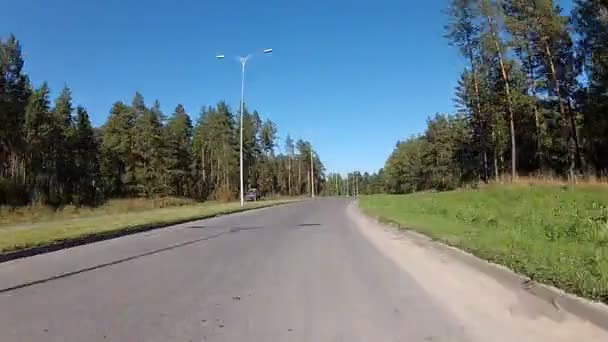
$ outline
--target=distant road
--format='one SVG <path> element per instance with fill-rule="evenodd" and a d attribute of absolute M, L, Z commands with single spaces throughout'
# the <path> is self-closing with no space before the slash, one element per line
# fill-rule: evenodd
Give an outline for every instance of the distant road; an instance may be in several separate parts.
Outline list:
<path fill-rule="evenodd" d="M 15 341 L 329 341 L 438 341 L 455 340 L 462 333 L 458 325 L 431 300 L 414 279 L 402 272 L 373 247 L 346 219 L 347 200 L 329 199 L 309 201 L 191 223 L 0 264 L 0 289 L 14 288 L 33 282 L 37 284 L 0 292 L 0 341 Z"/>

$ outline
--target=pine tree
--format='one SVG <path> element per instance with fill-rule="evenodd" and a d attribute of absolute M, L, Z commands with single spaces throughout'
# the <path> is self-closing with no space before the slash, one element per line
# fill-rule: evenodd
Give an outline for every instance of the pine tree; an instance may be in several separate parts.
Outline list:
<path fill-rule="evenodd" d="M 608 9 L 608 2 L 601 0 L 577 0 L 572 16 L 576 32 L 580 38 L 578 46 L 578 54 L 584 67 L 589 82 L 587 91 L 579 96 L 578 102 L 582 103 L 584 118 L 584 133 L 589 149 L 588 154 L 595 168 L 595 175 L 604 177 L 608 171 L 608 130 L 608 117 L 604 114 L 608 112 L 608 21 L 607 17 Z"/>
<path fill-rule="evenodd" d="M 148 109 L 142 95 L 136 92 L 130 106 L 120 102 L 113 103 L 108 119 L 102 127 L 94 128 L 86 110 L 80 106 L 74 109 L 70 88 L 64 87 L 52 107 L 46 82 L 33 92 L 24 71 L 20 45 L 12 35 L 7 41 L 0 40 L 0 120 L 4 123 L 0 128 L 0 204 L 18 205 L 35 202 L 57 206 L 73 203 L 78 206 L 100 204 L 103 199 L 118 197 L 167 195 L 192 197 L 201 200 L 212 199 L 229 200 L 237 198 L 239 183 L 239 128 L 233 114 L 225 101 L 203 109 L 195 128 L 183 107 L 179 104 L 169 119 L 165 117 L 157 101 Z M 318 155 L 307 141 L 299 140 L 299 155 L 294 152 L 293 140 L 288 138 L 287 154 L 276 154 L 277 127 L 271 120 L 263 121 L 257 111 L 249 112 L 245 107 L 243 120 L 244 142 L 244 170 L 248 186 L 259 186 L 267 194 L 298 194 L 309 191 L 314 179 L 316 191 L 322 191 L 325 183 L 324 169 Z M 295 184 L 294 162 L 298 163 L 298 184 Z"/>
<path fill-rule="evenodd" d="M 288 134 L 285 140 L 285 153 L 287 154 L 288 158 L 287 172 L 288 174 L 288 190 L 287 192 L 289 196 L 293 195 L 292 184 L 292 165 L 295 153 L 295 148 L 293 140 L 290 136 Z"/>
<path fill-rule="evenodd" d="M 102 128 L 101 161 L 101 171 L 103 184 L 106 195 L 110 197 L 121 196 L 126 196 L 134 193 L 135 178 L 134 177 L 135 161 L 133 153 L 134 139 L 135 114 L 132 109 L 121 102 L 116 102 L 112 107 L 109 118 L 106 123 Z"/>
<path fill-rule="evenodd" d="M 51 155 L 53 143 L 52 136 L 54 126 L 51 113 L 49 96 L 50 90 L 45 82 L 31 95 L 25 113 L 25 130 L 28 149 L 27 158 L 29 172 L 27 176 L 28 187 L 30 190 L 30 197 L 34 202 L 47 203 L 50 201 L 50 190 L 54 173 Z"/>
<path fill-rule="evenodd" d="M 297 158 L 298 170 L 297 177 L 298 175 L 297 182 L 297 188 L 296 186 L 297 195 L 300 195 L 306 192 L 305 187 L 306 183 L 306 178 L 303 177 L 303 172 L 305 172 L 308 158 L 307 157 L 307 144 L 303 139 L 298 139 L 296 142 Z"/>
<path fill-rule="evenodd" d="M 405 141 L 397 143 L 394 150 L 388 159 L 384 167 L 387 177 L 387 191 L 393 193 L 408 193 L 423 190 L 431 187 L 427 179 L 429 171 L 425 169 L 425 157 L 428 144 L 426 140 L 422 137 L 413 137 Z"/>
<path fill-rule="evenodd" d="M 199 184 L 200 190 L 204 193 L 204 197 L 210 196 L 219 199 L 226 200 L 235 198 L 238 191 L 239 168 L 238 139 L 238 130 L 232 113 L 227 105 L 223 102 L 219 102 L 216 107 L 205 108 L 202 112 L 196 128 L 194 149 L 201 166 L 201 174 L 204 181 L 204 187 Z"/>
<path fill-rule="evenodd" d="M 546 80 L 544 89 L 549 97 L 553 100 L 553 104 L 557 106 L 558 115 L 552 115 L 554 124 L 560 130 L 560 143 L 567 152 L 568 171 L 570 178 L 574 177 L 577 164 L 582 168 L 584 164 L 580 150 L 581 149 L 576 115 L 571 105 L 573 101 L 572 86 L 573 79 L 572 72 L 567 69 L 573 68 L 573 45 L 568 26 L 568 18 L 561 14 L 561 8 L 554 4 L 552 0 L 537 0 L 534 14 L 537 24 L 533 26 L 537 37 L 536 42 L 536 48 L 539 54 L 543 56 L 543 63 L 540 70 Z"/>
<path fill-rule="evenodd" d="M 162 122 L 162 114 L 157 102 L 155 106 L 149 110 L 144 107 L 134 107 L 133 110 L 138 113 L 133 132 L 134 139 L 132 152 L 135 162 L 134 175 L 139 195 L 149 196 L 166 193 L 168 188 L 167 167 L 164 159 L 166 152 Z"/>
<path fill-rule="evenodd" d="M 248 188 L 253 188 L 257 187 L 257 162 L 260 158 L 261 152 L 258 139 L 259 132 L 261 125 L 261 120 L 257 111 L 250 113 L 245 106 L 244 108 L 243 117 L 243 143 L 245 186 Z M 240 128 L 237 123 L 237 132 Z"/>
<path fill-rule="evenodd" d="M 53 173 L 52 178 L 54 186 L 51 190 L 56 201 L 63 204 L 72 202 L 73 183 L 75 179 L 74 170 L 73 149 L 75 132 L 72 115 L 73 111 L 71 92 L 69 88 L 64 87 L 59 96 L 55 101 L 55 105 L 52 117 L 53 121 L 51 134 L 53 143 L 51 153 Z"/>
<path fill-rule="evenodd" d="M 274 157 L 274 152 L 277 129 L 274 123 L 267 119 L 262 125 L 259 134 L 260 149 L 263 152 L 259 162 L 260 165 L 258 169 L 259 174 L 258 185 L 259 191 L 263 194 L 274 194 L 276 188 L 278 175 L 277 174 L 277 169 L 278 169 L 273 161 Z"/>
<path fill-rule="evenodd" d="M 445 28 L 446 33 L 445 35 L 451 45 L 457 46 L 462 54 L 468 61 L 470 70 L 466 72 L 463 78 L 469 77 L 469 79 L 464 79 L 464 84 L 468 89 L 467 100 L 462 104 L 466 104 L 469 108 L 471 119 L 475 121 L 478 134 L 481 159 L 480 160 L 482 169 L 483 180 L 489 179 L 488 157 L 489 135 L 495 136 L 490 124 L 492 120 L 491 115 L 482 108 L 487 107 L 487 103 L 482 102 L 482 86 L 481 88 L 482 76 L 481 66 L 482 54 L 480 12 L 475 0 L 452 0 L 448 12 L 448 23 Z"/>
<path fill-rule="evenodd" d="M 27 175 L 25 161 L 27 148 L 24 137 L 25 111 L 31 92 L 28 76 L 24 72 L 23 68 L 24 62 L 21 50 L 21 46 L 15 36 L 11 35 L 6 41 L 0 40 L 0 123 L 0 180 L 0 203 L 15 203 L 24 204 L 26 196 L 25 184 Z"/>
<path fill-rule="evenodd" d="M 205 126 L 208 120 L 210 109 L 203 107 L 200 112 L 199 117 L 193 130 L 192 147 L 193 158 L 192 163 L 192 171 L 193 181 L 192 190 L 195 198 L 200 199 L 204 199 L 208 196 L 210 189 L 209 175 L 210 169 L 210 153 L 205 131 Z"/>
<path fill-rule="evenodd" d="M 144 115 L 147 111 L 148 110 L 145 104 L 144 98 L 142 94 L 138 92 L 136 92 L 133 98 L 132 102 L 131 107 L 136 117 L 139 117 Z"/>
<path fill-rule="evenodd" d="M 542 63 L 542 57 L 537 50 L 537 34 L 535 30 L 536 22 L 536 15 L 533 4 L 528 0 L 507 0 L 504 5 L 506 16 L 506 29 L 512 38 L 510 44 L 521 63 L 523 69 L 526 75 L 528 87 L 526 92 L 530 97 L 531 106 L 533 113 L 535 129 L 536 156 L 537 162 L 542 171 L 548 168 L 547 161 L 546 151 L 549 141 L 547 135 L 547 129 L 546 122 L 539 106 L 539 96 L 537 86 L 541 70 L 539 69 Z"/>
<path fill-rule="evenodd" d="M 94 205 L 98 203 L 101 195 L 99 189 L 100 184 L 99 155 L 99 149 L 97 141 L 88 113 L 83 107 L 78 106 L 76 110 L 75 125 L 75 131 L 73 139 L 73 161 L 75 169 L 73 178 L 74 188 L 74 203 L 79 206 L 82 205 Z"/>
<path fill-rule="evenodd" d="M 192 165 L 192 123 L 183 106 L 179 104 L 172 115 L 168 120 L 166 127 L 167 135 L 167 146 L 168 152 L 166 160 L 170 179 L 170 194 L 178 196 L 190 196 L 190 178 L 191 174 L 190 169 Z"/>
<path fill-rule="evenodd" d="M 505 103 L 505 107 L 507 111 L 510 132 L 511 148 L 511 178 L 514 179 L 517 177 L 517 155 L 515 123 L 513 104 L 513 97 L 511 91 L 511 84 L 509 72 L 505 55 L 505 45 L 500 35 L 501 31 L 500 27 L 498 26 L 501 21 L 502 13 L 502 8 L 500 0 L 493 1 L 489 0 L 478 0 L 481 13 L 486 22 L 485 29 L 483 35 L 483 39 L 488 46 L 485 50 L 487 51 L 492 49 L 497 59 L 503 84 Z"/>

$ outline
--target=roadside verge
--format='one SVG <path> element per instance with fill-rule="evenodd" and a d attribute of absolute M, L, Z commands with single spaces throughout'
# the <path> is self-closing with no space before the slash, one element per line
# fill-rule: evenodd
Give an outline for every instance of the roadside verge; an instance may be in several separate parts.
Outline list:
<path fill-rule="evenodd" d="M 298 200 L 277 200 L 248 203 L 244 208 L 235 203 L 221 204 L 216 203 L 148 210 L 134 213 L 127 213 L 109 216 L 101 216 L 70 220 L 39 223 L 14 227 L 0 227 L 0 263 L 12 260 L 50 252 L 91 243 L 170 226 L 197 220 L 290 203 Z"/>
<path fill-rule="evenodd" d="M 485 261 L 458 249 L 433 240 L 426 236 L 409 230 L 397 230 L 382 219 L 370 217 L 361 212 L 357 204 L 353 203 L 348 208 L 349 216 L 356 224 L 364 235 L 383 253 L 416 279 L 433 296 L 460 319 L 464 327 L 482 340 L 504 341 L 525 340 L 535 341 L 540 340 L 571 341 L 575 340 L 602 341 L 608 339 L 608 310 L 605 305 L 589 301 L 566 293 L 556 288 L 536 283 L 502 266 Z"/>

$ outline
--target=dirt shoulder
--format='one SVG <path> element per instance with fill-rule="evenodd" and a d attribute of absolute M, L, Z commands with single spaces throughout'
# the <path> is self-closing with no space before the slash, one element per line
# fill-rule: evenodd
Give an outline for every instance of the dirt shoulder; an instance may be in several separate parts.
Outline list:
<path fill-rule="evenodd" d="M 348 207 L 348 216 L 368 240 L 404 271 L 411 275 L 447 310 L 459 318 L 463 327 L 470 335 L 481 341 L 608 341 L 608 332 L 598 325 L 604 317 L 608 317 L 608 311 L 605 306 L 569 296 L 564 294 L 557 296 L 543 298 L 543 292 L 538 285 L 526 282 L 526 279 L 500 266 L 489 263 L 466 253 L 411 232 L 397 230 L 381 224 L 361 213 L 355 202 Z M 586 314 L 596 314 L 597 322 L 593 323 L 593 317 L 581 318 L 580 313 L 565 309 L 564 305 L 572 306 L 574 301 L 580 301 L 579 306 L 587 306 L 589 310 Z"/>

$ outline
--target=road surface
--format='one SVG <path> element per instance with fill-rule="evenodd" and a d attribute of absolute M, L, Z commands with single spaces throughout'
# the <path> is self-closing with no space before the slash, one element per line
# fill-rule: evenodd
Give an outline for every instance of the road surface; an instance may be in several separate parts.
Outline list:
<path fill-rule="evenodd" d="M 574 335 L 586 340 L 606 341 L 605 336 L 585 323 L 545 317 L 525 300 L 461 265 L 453 264 L 409 243 L 388 253 L 391 244 L 402 242 L 384 237 L 382 229 L 362 231 L 360 223 L 350 217 L 349 200 L 323 198 L 184 224 L 0 264 L 0 341 L 147 341 L 309 341 L 313 342 L 336 341 L 571 341 Z"/>
<path fill-rule="evenodd" d="M 435 304 L 413 278 L 402 272 L 371 245 L 352 225 L 346 217 L 347 200 L 310 201 L 195 222 L 0 264 L 0 341 L 368 341 L 463 341 L 462 328 Z"/>

